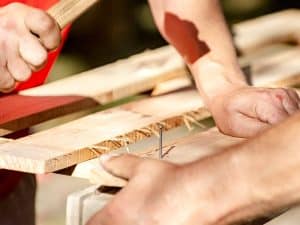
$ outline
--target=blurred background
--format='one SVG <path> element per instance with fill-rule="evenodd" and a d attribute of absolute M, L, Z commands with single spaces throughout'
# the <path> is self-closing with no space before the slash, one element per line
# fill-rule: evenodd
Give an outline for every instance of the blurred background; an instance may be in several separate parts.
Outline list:
<path fill-rule="evenodd" d="M 151 49 L 159 47 L 166 44 L 156 29 L 146 0 L 102 0 L 101 3 L 92 9 L 73 24 L 70 35 L 61 55 L 54 68 L 48 81 L 51 81 L 74 74 L 124 58 L 147 49 Z M 39 176 L 39 188 L 37 198 L 37 225 L 61 225 L 65 224 L 65 219 L 66 197 L 71 193 L 80 190 L 89 185 L 88 181 L 56 175 Z M 233 24 L 243 20 L 289 8 L 300 8 L 300 0 L 223 0 L 222 3 L 227 20 L 229 24 Z"/>
<path fill-rule="evenodd" d="M 152 49 L 166 44 L 160 36 L 156 29 L 152 19 L 151 13 L 146 0 L 102 0 L 99 4 L 74 23 L 68 40 L 63 50 L 63 52 L 54 69 L 49 79 L 53 80 L 63 76 L 66 76 L 114 61 L 117 59 L 127 57 L 148 48 Z M 240 21 L 287 8 L 300 8 L 300 0 L 223 0 L 222 3 L 227 20 L 229 24 L 236 23 Z"/>

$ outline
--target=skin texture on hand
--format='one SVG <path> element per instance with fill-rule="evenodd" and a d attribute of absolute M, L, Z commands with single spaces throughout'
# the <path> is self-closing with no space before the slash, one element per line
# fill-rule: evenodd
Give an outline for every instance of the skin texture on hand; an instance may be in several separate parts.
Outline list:
<path fill-rule="evenodd" d="M 300 182 L 299 178 L 300 160 L 299 148 L 300 144 L 299 134 L 300 130 L 300 113 L 299 113 L 254 138 L 210 156 L 186 165 L 179 166 L 160 161 L 143 159 L 128 155 L 105 158 L 102 162 L 105 169 L 112 174 L 129 180 L 128 185 L 101 211 L 96 214 L 87 225 L 154 225 L 200 225 L 211 225 L 240 224 L 235 222 L 243 221 L 283 209 L 286 209 L 300 202 Z"/>
<path fill-rule="evenodd" d="M 46 12 L 18 3 L 13 3 L 1 8 L 0 9 L 0 75 L 0 92 L 9 92 L 13 90 L 17 82 L 22 82 L 27 80 L 33 72 L 41 69 L 47 60 L 48 52 L 58 47 L 60 43 L 61 39 L 60 29 L 54 19 L 49 16 Z"/>
<path fill-rule="evenodd" d="M 224 198 L 227 198 L 226 191 L 221 184 L 229 181 L 224 181 L 225 176 L 215 173 L 216 176 L 212 176 L 207 171 L 214 171 L 211 166 L 207 167 L 205 172 L 200 169 L 194 171 L 186 166 L 180 166 L 161 161 L 140 158 L 130 155 L 122 155 L 102 160 L 103 166 L 107 171 L 116 176 L 129 180 L 128 185 L 120 191 L 110 203 L 102 210 L 95 215 L 88 223 L 88 225 L 166 225 L 200 225 L 198 224 L 206 225 L 213 224 L 218 218 L 218 209 L 223 210 L 222 202 L 226 202 L 226 207 L 230 205 Z M 194 180 L 196 174 L 198 181 Z M 217 198 L 220 202 L 215 204 Z M 224 171 L 228 171 L 223 169 L 217 171 Z M 195 188 L 201 186 L 201 189 Z"/>
<path fill-rule="evenodd" d="M 220 131 L 228 135 L 247 138 L 254 136 L 275 124 L 279 123 L 297 112 L 300 107 L 300 99 L 297 93 L 291 89 L 280 89 L 245 87 L 240 87 L 219 95 L 214 96 L 210 102 L 209 107 Z"/>

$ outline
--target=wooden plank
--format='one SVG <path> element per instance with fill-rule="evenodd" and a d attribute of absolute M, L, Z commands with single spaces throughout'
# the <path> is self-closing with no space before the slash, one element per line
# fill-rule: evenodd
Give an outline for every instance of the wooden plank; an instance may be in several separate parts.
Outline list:
<path fill-rule="evenodd" d="M 93 99 L 77 96 L 36 96 L 8 95 L 0 98 L 0 104 L 1 108 L 0 113 L 0 135 L 2 136 L 13 132 L 18 130 L 23 129 L 47 120 L 63 115 L 84 109 L 92 107 L 98 105 Z"/>
<path fill-rule="evenodd" d="M 144 100 L 140 101 L 110 110 L 94 114 L 52 129 L 39 133 L 35 134 L 11 143 L 3 144 L 0 147 L 0 167 L 8 169 L 36 173 L 42 173 L 56 171 L 95 157 L 95 153 L 91 147 L 97 145 L 97 149 L 98 153 L 110 151 L 148 137 L 158 132 L 158 123 L 164 123 L 167 130 L 177 127 L 185 123 L 194 124 L 196 120 L 209 116 L 208 112 L 203 108 L 203 104 L 196 91 L 191 90 L 151 99 Z M 176 106 L 170 107 L 169 102 L 177 102 Z"/>
<path fill-rule="evenodd" d="M 278 217 L 272 220 L 266 224 L 264 225 L 299 225 L 300 217 L 300 206 L 298 206 L 284 213 Z"/>
<path fill-rule="evenodd" d="M 10 132 L 22 129 L 56 117 L 77 111 L 89 108 L 99 103 L 104 104 L 143 91 L 150 90 L 163 80 L 167 80 L 173 77 L 179 77 L 186 76 L 186 72 L 183 68 L 183 63 L 180 57 L 176 54 L 172 48 L 166 47 L 161 49 L 152 51 L 132 58 L 72 77 L 22 92 L 16 96 L 8 96 L 0 98 L 0 135 L 4 135 Z M 281 86 L 295 84 L 299 82 L 300 67 L 298 60 L 300 56 L 300 51 L 297 47 L 275 54 L 271 57 L 261 58 L 253 63 L 253 83 L 258 86 L 265 86 L 273 83 L 273 86 Z M 131 80 L 126 77 L 130 75 Z"/>
<path fill-rule="evenodd" d="M 48 10 L 48 12 L 56 21 L 60 27 L 62 29 L 69 24 L 75 20 L 91 7 L 95 4 L 101 0 L 62 0 L 57 3 Z"/>
<path fill-rule="evenodd" d="M 299 43 L 300 39 L 300 22 L 300 10 L 296 9 L 287 10 L 257 18 L 240 23 L 234 26 L 235 42 L 239 50 L 245 54 L 255 51 L 261 48 L 271 44 L 280 43 L 287 43 L 291 42 L 295 43 Z"/>
<path fill-rule="evenodd" d="M 56 171 L 96 157 L 96 155 L 119 148 L 146 138 L 157 133 L 158 124 L 164 123 L 166 131 L 185 124 L 188 126 L 198 123 L 195 121 L 208 117 L 209 115 L 196 91 L 197 90 L 188 90 L 155 98 L 143 100 L 102 112 L 97 113 L 49 130 L 12 142 L 0 145 L 0 167 L 8 169 L 36 173 L 43 173 Z M 291 75 L 290 73 L 280 69 L 274 71 L 273 67 L 280 68 L 291 60 L 283 54 L 283 58 L 279 57 L 271 58 L 271 60 L 264 60 L 261 64 L 261 69 L 257 71 L 257 83 L 259 79 L 259 72 L 269 75 L 268 71 L 272 70 L 272 75 L 279 80 L 288 78 L 282 75 L 283 71 L 286 74 Z M 258 84 L 263 85 L 270 81 L 269 79 L 265 79 Z M 300 63 L 293 66 L 300 67 Z M 291 54 L 293 58 L 298 55 Z M 272 79 L 273 83 L 277 79 Z M 298 54 L 300 50 L 296 49 Z M 177 104 L 169 104 L 174 102 Z"/>
<path fill-rule="evenodd" d="M 185 75 L 186 71 L 181 57 L 170 47 L 164 47 L 159 49 L 142 53 L 125 60 L 114 63 L 58 81 L 39 87 L 23 91 L 16 95 L 2 96 L 0 99 L 0 136 L 35 125 L 41 122 L 71 113 L 90 108 L 98 104 L 106 104 L 119 99 L 152 89 L 160 82 Z"/>
<path fill-rule="evenodd" d="M 15 107 L 8 103 L 12 97 L 2 97 L 0 107 L 0 136 L 31 126 L 50 119 L 70 113 L 89 108 L 97 104 L 103 104 L 145 91 L 148 91 L 156 87 L 162 82 L 175 78 L 184 79 L 187 73 L 183 61 L 176 51 L 170 47 L 165 47 L 160 49 L 144 53 L 119 62 L 115 63 L 90 71 L 43 86 L 21 92 L 20 95 L 14 96 L 15 101 L 22 102 L 23 96 L 38 97 L 45 97 L 44 99 L 40 98 L 31 99 L 30 104 L 26 105 L 29 110 L 24 110 L 25 114 L 21 109 L 13 118 L 6 114 L 9 112 L 14 111 Z M 245 35 L 244 34 L 248 29 L 248 23 L 250 28 L 258 23 L 250 21 L 237 26 L 238 33 L 237 38 L 240 36 L 253 36 L 255 32 Z M 295 72 L 290 78 L 277 85 L 289 85 L 298 80 L 298 73 Z M 178 79 L 170 83 L 162 84 L 163 87 L 157 87 L 164 89 L 172 87 L 171 89 L 178 87 Z M 262 24 L 268 18 L 273 18 L 272 15 L 260 19 Z M 57 103 L 50 98 L 51 96 L 59 97 Z M 297 56 L 292 60 L 296 63 Z M 179 83 L 179 88 L 184 84 Z M 286 64 L 283 70 L 289 66 Z M 288 71 L 294 67 L 289 67 Z M 19 108 L 23 108 L 22 103 Z M 37 109 L 37 105 L 42 106 Z M 83 97 L 90 98 L 85 100 Z M 127 78 L 130 73 L 130 79 Z M 7 108 L 8 105 L 13 108 Z M 272 73 L 269 72 L 271 78 Z M 9 122 L 6 118 L 10 118 Z M 253 60 L 254 65 L 256 60 Z M 31 108 L 35 110 L 30 111 Z"/>
<path fill-rule="evenodd" d="M 181 77 L 177 78 L 167 81 L 161 83 L 157 85 L 154 89 L 151 94 L 151 96 L 157 96 L 170 93 L 176 91 L 181 90 L 185 88 L 192 87 L 193 83 L 192 78 L 188 76 L 184 76 L 186 77 Z"/>
<path fill-rule="evenodd" d="M 32 96 L 74 96 L 82 96 L 91 98 L 101 104 L 103 104 L 138 93 L 151 90 L 160 82 L 185 75 L 187 70 L 184 69 L 184 64 L 181 58 L 172 47 L 169 46 L 146 52 L 136 55 L 124 60 L 121 60 L 111 64 L 67 78 L 53 82 L 49 84 L 20 92 L 21 95 Z"/>
<path fill-rule="evenodd" d="M 243 139 L 231 137 L 222 134 L 215 128 L 210 129 L 210 130 L 193 135 L 189 137 L 185 137 L 178 140 L 173 141 L 173 143 L 166 145 L 163 149 L 164 160 L 169 161 L 174 163 L 183 164 L 191 162 L 208 156 L 214 154 L 218 153 L 224 149 L 239 143 L 243 141 Z M 106 173 L 100 165 L 98 159 L 94 159 L 80 164 L 77 167 L 72 176 L 89 179 L 91 183 L 99 185 L 118 186 L 123 186 L 127 183 L 124 180 L 116 178 Z M 135 151 L 131 151 L 131 154 L 134 154 L 143 157 L 158 159 L 158 152 L 157 148 L 152 148 L 148 149 L 140 149 Z M 115 152 L 121 154 L 127 152 L 124 150 Z"/>
<path fill-rule="evenodd" d="M 299 69 L 300 61 L 299 56 L 300 58 L 300 47 L 296 47 L 286 51 L 275 54 L 270 57 L 262 58 L 254 63 L 252 65 L 252 74 L 253 72 L 252 79 L 254 86 L 261 86 L 282 87 L 288 84 L 291 85 L 297 85 L 299 78 L 300 73 Z"/>
<path fill-rule="evenodd" d="M 243 56 L 239 58 L 239 63 L 242 68 L 251 68 L 251 65 L 254 65 L 254 70 L 252 67 L 252 77 L 250 74 L 250 78 L 255 83 L 259 82 L 261 76 L 261 72 L 259 70 L 259 66 L 256 65 L 261 65 L 265 60 L 269 61 L 268 64 L 273 63 L 270 65 L 274 68 L 275 63 L 272 62 L 272 58 L 280 56 L 282 54 L 289 54 L 293 51 L 294 47 L 284 44 L 276 44 Z M 194 84 L 191 75 L 187 74 L 184 76 L 176 78 L 159 83 L 153 90 L 151 96 L 157 96 L 170 93 L 179 90 L 189 87 L 192 87 Z M 296 83 L 298 83 L 298 74 L 293 78 L 289 76 L 286 80 L 279 81 L 281 82 L 273 86 L 291 86 Z M 286 70 L 288 71 L 291 69 L 289 68 Z M 280 66 L 280 60 L 276 60 L 279 61 Z M 276 72 L 276 67 L 275 70 Z"/>

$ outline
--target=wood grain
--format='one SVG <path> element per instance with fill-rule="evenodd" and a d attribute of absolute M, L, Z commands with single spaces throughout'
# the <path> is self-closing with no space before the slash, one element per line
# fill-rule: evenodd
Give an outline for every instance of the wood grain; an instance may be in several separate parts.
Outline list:
<path fill-rule="evenodd" d="M 257 18 L 236 24 L 234 27 L 235 38 L 235 42 L 238 48 L 242 53 L 247 54 L 251 52 L 256 51 L 261 48 L 272 44 L 281 43 L 300 43 L 300 9 L 291 9 L 268 15 Z"/>
<path fill-rule="evenodd" d="M 170 144 L 165 146 L 163 149 L 164 160 L 175 163 L 179 164 L 183 164 L 191 162 L 217 153 L 229 147 L 242 142 L 245 140 L 238 138 L 231 137 L 221 134 L 215 127 L 205 132 L 201 132 L 197 134 L 177 140 Z M 76 169 L 72 176 L 78 177 L 80 178 L 89 179 L 91 183 L 99 185 L 115 186 L 120 187 L 126 185 L 126 181 L 112 176 L 105 171 L 101 167 L 97 158 L 83 163 L 79 164 Z M 146 149 L 134 151 L 131 151 L 131 154 L 138 155 L 136 156 L 158 159 L 157 148 L 152 148 L 150 149 Z M 121 154 L 127 152 L 124 150 L 117 152 Z"/>
<path fill-rule="evenodd" d="M 105 111 L 90 115 L 75 121 L 20 139 L 17 141 L 0 145 L 0 167 L 6 169 L 30 172 L 33 173 L 42 173 L 51 172 L 65 168 L 87 160 L 96 157 L 96 155 L 116 149 L 149 137 L 158 132 L 158 124 L 164 124 L 164 129 L 167 130 L 180 126 L 187 123 L 191 126 L 197 124 L 196 120 L 208 117 L 209 113 L 203 108 L 203 104 L 195 90 L 192 90 L 140 101 L 110 110 Z M 169 102 L 176 102 L 176 105 L 170 106 Z"/>
<path fill-rule="evenodd" d="M 186 72 L 184 65 L 179 55 L 170 47 L 165 47 L 159 49 L 139 54 L 128 59 L 123 60 L 89 71 L 42 86 L 23 91 L 17 95 L 3 96 L 0 99 L 0 136 L 29 127 L 48 120 L 71 113 L 90 108 L 98 104 L 105 104 L 142 92 L 150 90 L 156 86 L 160 82 L 173 78 L 184 76 Z"/>
<path fill-rule="evenodd" d="M 126 60 L 109 65 L 68 78 L 57 81 L 46 85 L 21 92 L 19 96 L 9 96 L 0 98 L 0 135 L 4 135 L 14 131 L 20 130 L 50 119 L 70 113 L 89 108 L 98 104 L 105 104 L 143 91 L 150 90 L 155 87 L 162 81 L 174 78 L 185 79 L 187 72 L 181 59 L 170 46 L 160 49 L 144 53 Z M 300 52 L 300 48 L 293 48 L 268 56 L 262 57 L 258 60 L 254 60 L 252 68 L 253 72 L 252 79 L 253 83 L 257 86 L 288 86 L 299 84 L 300 64 L 299 65 Z M 178 79 L 174 85 L 178 87 Z M 174 87 L 173 82 L 170 86 Z M 167 89 L 170 90 L 168 85 Z"/>
<path fill-rule="evenodd" d="M 79 74 L 74 76 L 53 82 L 49 84 L 20 92 L 21 95 L 32 96 L 60 96 L 71 95 L 80 96 L 92 98 L 100 104 L 105 104 L 118 99 L 146 91 L 151 91 L 158 83 L 174 78 L 184 76 L 187 72 L 182 59 L 171 46 L 168 46 L 138 54 L 127 59 L 121 60 L 111 64 L 85 72 Z"/>
<path fill-rule="evenodd" d="M 93 158 L 100 154 L 111 151 L 146 138 L 153 135 L 157 134 L 158 128 L 158 124 L 164 124 L 165 130 L 169 130 L 182 125 L 189 127 L 202 125 L 196 122 L 209 116 L 196 90 L 187 90 L 180 92 L 158 97 L 146 99 L 109 110 L 93 114 L 52 129 L 26 137 L 17 141 L 0 145 L 0 167 L 8 169 L 36 173 L 44 173 L 56 171 L 76 164 Z M 276 55 L 270 58 L 262 60 L 256 68 L 256 76 L 254 76 L 254 83 L 262 86 L 285 79 L 299 69 L 300 65 L 292 61 L 299 54 L 299 48 L 285 54 Z M 286 64 L 293 67 L 290 73 Z M 260 73 L 265 75 L 260 77 Z"/>
<path fill-rule="evenodd" d="M 57 22 L 61 29 L 62 29 L 66 26 L 71 23 L 75 20 L 91 7 L 95 4 L 101 0 L 61 0 L 56 4 L 48 10 L 48 12 Z"/>

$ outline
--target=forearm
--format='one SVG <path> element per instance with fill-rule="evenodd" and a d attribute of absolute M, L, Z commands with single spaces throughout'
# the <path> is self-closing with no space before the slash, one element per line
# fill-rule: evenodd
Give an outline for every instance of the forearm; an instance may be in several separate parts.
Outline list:
<path fill-rule="evenodd" d="M 199 181 L 195 182 L 201 171 L 209 176 L 209 179 L 213 181 L 218 188 L 215 192 L 216 207 L 215 211 L 220 224 L 246 219 L 259 215 L 266 214 L 295 204 L 300 202 L 300 137 L 300 113 L 286 121 L 286 122 L 243 144 L 227 150 L 215 156 L 194 163 L 187 166 L 189 178 L 194 181 L 195 189 L 195 193 L 203 187 L 203 182 Z"/>
<path fill-rule="evenodd" d="M 195 78 L 196 82 L 201 94 L 208 103 L 216 95 L 225 91 L 229 88 L 246 85 L 239 66 L 237 60 L 231 37 L 218 2 L 217 0 L 189 0 L 185 1 L 179 0 L 149 0 L 157 26 L 167 41 L 174 46 L 184 58 L 187 64 L 191 70 Z"/>

